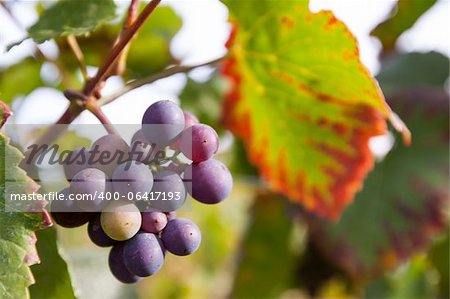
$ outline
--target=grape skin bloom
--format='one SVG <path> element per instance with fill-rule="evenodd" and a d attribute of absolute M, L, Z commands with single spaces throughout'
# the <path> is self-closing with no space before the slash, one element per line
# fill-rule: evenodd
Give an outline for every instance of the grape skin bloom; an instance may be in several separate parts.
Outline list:
<path fill-rule="evenodd" d="M 168 222 L 167 227 L 163 230 L 162 237 L 163 243 L 166 249 L 171 253 L 179 256 L 183 256 L 191 254 L 196 251 L 199 247 L 201 242 L 201 235 L 200 231 L 198 227 L 195 223 L 188 219 L 184 218 L 177 218 Z"/>
<path fill-rule="evenodd" d="M 202 124 L 196 124 L 191 126 L 184 130 L 180 139 L 180 150 L 184 155 L 195 163 L 205 161 L 213 157 L 213 155 L 217 152 L 219 145 L 219 138 L 217 134 L 214 129 L 209 126 Z"/>
<path fill-rule="evenodd" d="M 231 191 L 233 186 L 233 182 L 231 174 L 226 166 L 222 163 L 213 159 L 211 159 L 197 164 L 195 163 L 187 167 L 184 174 L 184 178 L 188 187 L 188 191 L 191 196 L 198 201 L 207 204 L 215 204 L 221 202 L 228 196 Z"/>
<path fill-rule="evenodd" d="M 108 264 L 111 272 L 115 278 L 123 283 L 132 284 L 130 283 L 135 283 L 143 279 L 133 274 L 129 271 L 125 265 L 124 260 L 124 256 L 123 251 L 124 247 L 124 243 L 118 243 L 113 246 L 110 252 L 108 260 Z"/>
<path fill-rule="evenodd" d="M 131 192 L 135 195 L 140 193 L 141 194 L 150 192 L 153 186 L 153 176 L 150 170 L 147 165 L 134 161 L 128 161 L 119 165 L 115 170 L 112 176 L 112 183 L 114 191 L 118 192 L 122 196 L 128 198 L 128 193 Z"/>
<path fill-rule="evenodd" d="M 130 272 L 140 277 L 145 277 L 153 275 L 160 270 L 164 262 L 164 251 L 162 244 L 154 234 L 145 232 L 140 232 L 131 239 L 126 242 L 124 246 L 124 261 L 127 268 Z"/>

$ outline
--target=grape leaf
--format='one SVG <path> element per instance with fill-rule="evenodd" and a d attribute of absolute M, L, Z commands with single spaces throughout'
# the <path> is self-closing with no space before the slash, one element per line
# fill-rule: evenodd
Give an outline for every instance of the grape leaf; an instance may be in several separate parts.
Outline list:
<path fill-rule="evenodd" d="M 12 102 L 15 97 L 19 95 L 26 95 L 28 94 L 38 87 L 43 85 L 40 75 L 41 66 L 42 64 L 33 58 L 30 57 L 25 59 L 18 63 L 13 65 L 6 69 L 0 71 L 0 95 L 8 104 Z M 11 84 L 11 82 L 15 82 L 20 84 Z"/>
<path fill-rule="evenodd" d="M 72 35 L 81 35 L 89 33 L 94 30 L 99 26 L 114 18 L 116 14 L 116 6 L 113 0 L 80 0 L 76 1 L 70 0 L 61 0 L 43 12 L 37 23 L 32 26 L 28 31 L 30 36 L 36 43 L 41 43 L 47 40 L 61 36 Z"/>
<path fill-rule="evenodd" d="M 172 57 L 170 51 L 170 41 L 182 26 L 182 22 L 179 16 L 175 14 L 172 8 L 168 7 L 159 7 L 152 15 L 144 25 L 140 31 L 137 39 L 134 40 L 130 47 L 127 63 L 127 78 L 138 78 L 147 76 L 155 73 L 167 67 L 172 61 Z"/>
<path fill-rule="evenodd" d="M 340 221 L 334 224 L 317 219 L 312 221 L 311 230 L 314 240 L 327 256 L 349 272 L 358 277 L 375 275 L 398 264 L 428 245 L 432 237 L 448 228 L 444 210 L 449 202 L 449 97 L 442 86 L 438 89 L 427 86 L 426 82 L 414 89 L 403 89 L 403 75 L 398 78 L 400 85 L 399 90 L 390 92 L 390 104 L 408 125 L 413 135 L 413 144 L 409 148 L 397 142 L 382 162 L 378 163 L 366 180 L 364 188 L 356 197 L 355 201 L 344 213 Z M 436 65 L 431 54 L 428 69 L 439 71 L 445 64 Z M 420 62 L 415 70 L 426 76 L 428 70 L 424 70 Z M 411 71 L 409 67 L 405 72 Z"/>
<path fill-rule="evenodd" d="M 449 256 L 450 248 L 450 236 L 448 235 L 442 239 L 437 242 L 433 246 L 429 252 L 429 257 L 430 261 L 433 265 L 437 271 L 439 275 L 439 285 L 438 283 L 439 291 L 439 298 L 450 298 L 450 270 L 448 266 L 450 263 L 450 254 Z"/>
<path fill-rule="evenodd" d="M 335 18 L 331 12 L 310 13 L 306 1 L 226 1 L 233 16 L 236 26 L 229 43 L 231 58 L 223 65 L 222 73 L 229 78 L 232 87 L 226 96 L 224 119 L 229 128 L 244 140 L 249 157 L 273 189 L 304 205 L 308 210 L 336 220 L 362 185 L 365 176 L 373 165 L 373 157 L 368 147 L 368 138 L 385 132 L 386 104 L 376 82 L 359 60 L 357 42 L 343 23 Z"/>
<path fill-rule="evenodd" d="M 413 53 L 415 52 L 398 55 L 394 55 L 384 60 L 382 66 L 383 71 L 377 76 L 377 78 L 383 88 L 384 93 L 389 93 L 394 92 L 400 88 L 405 89 L 411 89 L 426 85 L 427 86 L 433 88 L 438 88 L 442 89 L 443 82 L 448 78 L 450 65 L 448 57 L 436 52 L 430 52 L 425 55 L 422 53 Z M 429 66 L 435 66 L 433 68 Z"/>
<path fill-rule="evenodd" d="M 433 280 L 433 271 L 430 267 L 429 261 L 423 256 L 418 256 L 405 266 L 405 268 L 394 272 L 393 274 L 371 282 L 366 288 L 364 298 L 370 299 L 389 298 L 438 298 L 437 293 L 436 286 Z"/>
<path fill-rule="evenodd" d="M 97 66 L 101 64 L 105 58 L 105 54 L 109 52 L 116 38 L 120 32 L 121 25 L 106 24 L 108 25 L 103 26 L 90 34 L 77 37 L 77 41 L 80 47 L 83 52 L 86 65 L 93 66 Z M 78 69 L 79 64 L 70 47 L 67 38 L 62 37 L 60 38 L 56 38 L 56 42 L 60 51 L 59 58 L 69 70 Z"/>
<path fill-rule="evenodd" d="M 210 79 L 204 82 L 198 82 L 188 78 L 186 85 L 181 94 L 179 95 L 181 107 L 185 110 L 189 111 L 195 114 L 203 124 L 207 124 L 213 127 L 221 133 L 219 123 L 221 115 L 221 99 L 223 96 L 223 91 L 224 89 L 222 80 L 217 76 L 213 75 Z"/>
<path fill-rule="evenodd" d="M 252 215 L 252 220 L 243 242 L 241 251 L 240 262 L 234 280 L 234 285 L 230 298 L 277 298 L 287 289 L 291 286 L 291 278 L 295 268 L 295 256 L 289 247 L 292 228 L 292 222 L 287 215 L 287 205 L 274 194 L 258 194 L 251 211 Z M 256 288 L 252 288 L 248 286 L 259 286 Z"/>
<path fill-rule="evenodd" d="M 128 54 L 126 78 L 137 78 L 152 74 L 161 70 L 168 66 L 172 60 L 170 52 L 170 41 L 180 28 L 182 24 L 181 20 L 170 7 L 159 7 L 145 23 L 137 36 L 131 44 L 130 50 Z M 85 56 L 85 61 L 87 65 L 95 66 L 100 65 L 103 61 L 105 54 L 109 52 L 111 46 L 120 32 L 122 24 L 109 24 L 99 29 L 87 36 L 79 36 L 77 40 Z M 74 69 L 78 68 L 78 64 L 66 39 L 58 37 L 57 41 L 60 51 L 60 58 L 69 69 Z"/>
<path fill-rule="evenodd" d="M 424 13 L 432 6 L 435 4 L 436 0 L 423 0 L 419 1 L 415 0 L 399 0 L 392 9 L 387 20 L 378 25 L 370 34 L 379 38 L 383 45 L 384 49 L 392 49 L 395 47 L 395 43 L 398 37 L 405 31 L 414 25 L 417 20 Z"/>
<path fill-rule="evenodd" d="M 37 254 L 35 246 L 36 238 L 34 231 L 51 224 L 48 214 L 42 213 L 35 213 L 9 212 L 5 211 L 5 191 L 6 193 L 5 177 L 14 178 L 23 191 L 34 192 L 38 190 L 38 185 L 33 181 L 27 177 L 25 172 L 17 166 L 22 157 L 21 153 L 15 148 L 9 145 L 5 137 L 0 134 L 0 221 L 1 225 L 0 236 L 0 298 L 23 298 L 28 297 L 28 286 L 35 282 L 29 266 L 39 262 L 39 258 Z M 7 155 L 8 159 L 4 159 Z"/>
<path fill-rule="evenodd" d="M 68 299 L 75 298 L 74 292 L 71 283 L 70 277 L 66 263 L 58 253 L 57 242 L 57 237 L 56 230 L 52 228 L 36 232 L 38 238 L 37 247 L 42 264 L 32 266 L 33 273 L 36 279 L 36 283 L 30 287 L 31 298 L 37 298 L 56 299 L 63 298 Z M 54 283 L 56 279 L 58 283 Z"/>

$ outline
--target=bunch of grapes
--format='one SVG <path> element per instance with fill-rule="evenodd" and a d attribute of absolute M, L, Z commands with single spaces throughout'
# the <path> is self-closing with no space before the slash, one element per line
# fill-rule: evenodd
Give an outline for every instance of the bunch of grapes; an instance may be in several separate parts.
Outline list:
<path fill-rule="evenodd" d="M 95 245 L 112 248 L 109 255 L 109 266 L 112 273 L 122 283 L 134 283 L 145 277 L 155 274 L 162 267 L 166 252 L 181 256 L 192 254 L 200 247 L 201 234 L 197 225 L 189 219 L 176 217 L 175 211 L 181 208 L 188 194 L 197 201 L 207 204 L 215 204 L 224 200 L 229 194 L 232 188 L 232 177 L 226 166 L 213 158 L 219 147 L 219 137 L 212 127 L 200 123 L 193 114 L 181 110 L 179 106 L 170 101 L 160 101 L 151 105 L 143 116 L 141 129 L 134 134 L 130 146 L 118 135 L 110 134 L 102 137 L 93 143 L 91 149 L 80 148 L 73 151 L 65 159 L 64 170 L 71 187 L 62 190 L 65 200 L 52 201 L 51 213 L 56 223 L 67 228 L 77 227 L 88 223 L 87 229 L 89 237 Z M 164 155 L 169 149 L 175 153 L 170 160 L 159 164 L 154 161 L 164 160 Z M 80 195 L 91 195 L 90 200 L 77 200 Z M 109 156 L 105 152 L 110 153 L 108 163 L 102 163 L 102 156 Z M 179 156 L 187 162 L 183 163 L 172 158 Z"/>

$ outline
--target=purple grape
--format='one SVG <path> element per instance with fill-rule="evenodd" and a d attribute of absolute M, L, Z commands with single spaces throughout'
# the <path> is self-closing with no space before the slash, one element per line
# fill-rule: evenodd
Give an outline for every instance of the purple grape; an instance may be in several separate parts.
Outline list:
<path fill-rule="evenodd" d="M 114 245 L 111 250 L 109 256 L 108 264 L 111 271 L 115 278 L 119 280 L 120 282 L 129 284 L 137 282 L 142 279 L 135 275 L 130 272 L 125 265 L 124 260 L 124 255 L 123 251 L 125 243 L 121 242 Z"/>
<path fill-rule="evenodd" d="M 180 208 L 183 204 L 185 200 L 186 196 L 186 192 L 183 181 L 179 175 L 174 172 L 166 170 L 162 170 L 164 171 L 159 172 L 154 175 L 154 183 L 152 191 L 149 195 L 150 205 L 151 208 L 163 212 L 167 212 L 174 211 Z"/>
<path fill-rule="evenodd" d="M 91 213 L 83 211 L 77 206 L 74 200 L 69 200 L 69 196 L 70 192 L 69 187 L 59 192 L 60 193 L 64 194 L 64 200 L 55 200 L 51 202 L 50 210 L 54 221 L 59 225 L 63 227 L 70 228 L 78 227 L 84 225 L 97 215 L 97 213 Z"/>
<path fill-rule="evenodd" d="M 103 247 L 107 247 L 112 246 L 117 242 L 108 236 L 106 234 L 103 230 L 101 226 L 100 216 L 97 216 L 90 221 L 87 228 L 88 234 L 89 237 L 92 242 L 98 246 Z"/>
<path fill-rule="evenodd" d="M 133 136 L 131 141 L 130 154 L 130 159 L 138 161 L 147 164 L 150 162 L 157 150 L 154 150 L 152 144 L 147 140 L 143 134 L 142 129 L 139 129 Z"/>
<path fill-rule="evenodd" d="M 185 129 L 199 123 L 199 121 L 196 116 L 191 113 L 187 111 L 183 111 L 185 123 L 185 125 L 184 129 Z M 180 146 L 180 142 L 179 138 L 177 138 L 174 143 L 173 143 L 169 146 L 174 150 L 179 150 Z"/>
<path fill-rule="evenodd" d="M 128 193 L 132 191 L 133 195 L 132 198 L 135 198 L 137 194 L 142 195 L 151 191 L 153 184 L 153 176 L 150 170 L 147 165 L 134 161 L 129 161 L 121 164 L 117 167 L 113 174 L 112 179 L 112 183 L 114 191 L 127 198 Z"/>
<path fill-rule="evenodd" d="M 184 179 L 186 182 L 187 188 L 189 193 L 192 197 L 200 202 L 207 204 L 215 204 L 221 202 L 228 196 L 232 189 L 233 183 L 232 177 L 227 167 L 222 163 L 216 160 L 212 159 L 196 164 L 189 165 L 184 172 Z M 190 183 L 189 180 L 193 180 Z"/>
<path fill-rule="evenodd" d="M 193 161 L 193 162 L 198 163 L 209 159 L 217 152 L 219 144 L 219 139 L 217 134 L 214 129 L 209 126 L 202 124 L 196 124 L 184 130 L 181 136 L 180 141 L 180 149 L 185 156 Z"/>
<path fill-rule="evenodd" d="M 180 107 L 176 104 L 168 100 L 164 100 L 153 103 L 145 112 L 142 121 L 142 130 L 145 137 L 153 143 L 156 143 L 159 148 L 161 148 L 174 142 L 176 138 L 182 131 L 185 125 L 184 114 Z"/>
<path fill-rule="evenodd" d="M 79 147 L 70 152 L 64 160 L 63 166 L 66 178 L 70 181 L 77 173 L 84 169 L 89 168 L 89 161 L 90 153 L 87 149 L 83 147 Z"/>
<path fill-rule="evenodd" d="M 142 277 L 146 277 L 154 274 L 160 270 L 164 262 L 164 254 L 161 242 L 158 240 L 157 236 L 151 233 L 147 233 L 141 231 L 132 238 L 125 242 L 123 253 L 124 253 L 124 262 L 128 270 L 135 275 Z"/>
<path fill-rule="evenodd" d="M 185 128 L 186 128 L 199 123 L 199 121 L 197 117 L 192 113 L 188 111 L 183 111 L 185 123 Z"/>
<path fill-rule="evenodd" d="M 107 178 L 104 172 L 96 168 L 88 168 L 82 170 L 74 176 L 71 182 L 70 186 L 70 190 L 73 194 L 81 196 L 85 199 L 83 200 L 77 200 L 77 205 L 81 208 L 86 211 L 90 211 L 99 212 L 106 202 L 102 200 L 101 195 L 104 194 L 107 188 L 106 183 Z"/>
<path fill-rule="evenodd" d="M 94 217 L 96 213 L 88 212 L 52 212 L 51 214 L 54 221 L 59 225 L 66 228 L 73 228 L 81 226 L 89 222 L 89 220 L 93 218 Z"/>
<path fill-rule="evenodd" d="M 140 129 L 136 131 L 132 137 L 131 142 L 131 144 L 135 142 L 136 141 L 140 141 L 148 143 L 150 143 L 150 142 L 144 135 L 142 129 Z"/>
<path fill-rule="evenodd" d="M 198 118 L 193 114 L 187 111 L 183 111 L 184 119 L 184 129 L 189 128 L 189 127 L 199 123 Z M 180 148 L 180 138 L 177 138 L 174 143 L 173 142 L 170 146 L 171 149 L 175 150 L 179 150 Z"/>
<path fill-rule="evenodd" d="M 109 134 L 100 138 L 92 144 L 90 161 L 93 167 L 97 168 L 103 171 L 108 177 L 112 176 L 113 172 L 118 165 L 129 159 L 129 149 L 128 145 L 120 136 L 113 134 Z"/>
<path fill-rule="evenodd" d="M 199 247 L 201 242 L 201 233 L 198 227 L 195 223 L 188 219 L 184 218 L 176 218 L 176 219 L 169 221 L 166 227 L 163 231 L 162 235 L 162 239 L 164 246 L 167 250 L 173 254 L 181 256 L 189 255 L 196 251 Z"/>
<path fill-rule="evenodd" d="M 167 218 L 166 214 L 163 213 L 158 211 L 152 211 L 148 212 L 143 212 L 142 215 L 142 221 L 141 228 L 145 231 L 147 232 L 156 234 L 163 230 L 167 223 Z"/>

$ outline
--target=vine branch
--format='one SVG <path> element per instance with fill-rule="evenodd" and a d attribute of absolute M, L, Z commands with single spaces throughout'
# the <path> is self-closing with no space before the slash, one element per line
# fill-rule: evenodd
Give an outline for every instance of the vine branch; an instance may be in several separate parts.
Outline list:
<path fill-rule="evenodd" d="M 166 78 L 179 73 L 186 73 L 200 67 L 212 65 L 217 64 L 225 58 L 223 57 L 217 59 L 200 64 L 191 66 L 185 66 L 177 65 L 166 69 L 159 73 L 152 75 L 148 77 L 136 80 L 129 83 L 123 88 L 110 96 L 98 99 L 98 102 L 100 106 L 107 104 L 113 101 L 132 90 L 140 87 L 144 85 L 149 84 L 161 79 Z"/>
<path fill-rule="evenodd" d="M 86 81 L 90 78 L 88 78 L 88 74 L 83 54 L 81 48 L 80 48 L 75 36 L 74 35 L 70 35 L 68 36 L 67 37 L 67 42 L 75 57 L 78 63 L 84 80 Z"/>
<path fill-rule="evenodd" d="M 138 13 L 139 7 L 141 3 L 141 0 L 132 0 L 128 9 L 128 14 L 124 24 L 124 29 L 127 30 L 131 27 L 136 20 Z"/>
<path fill-rule="evenodd" d="M 162 0 L 153 0 L 147 4 L 142 12 L 127 30 L 124 31 L 119 40 L 112 49 L 105 61 L 99 69 L 94 77 L 86 82 L 85 86 L 82 93 L 87 97 L 92 96 L 96 91 L 99 85 L 104 82 L 105 77 L 123 50 L 142 26 L 146 20 Z M 57 121 L 56 124 L 69 124 L 85 110 L 85 106 L 80 104 L 75 101 L 71 101 L 70 105 Z M 53 126 L 48 129 L 37 141 L 38 144 L 47 144 L 56 139 L 63 131 L 60 126 Z M 135 1 L 131 4 L 136 5 L 137 1 Z"/>
<path fill-rule="evenodd" d="M 155 9 L 162 0 L 153 0 L 147 4 L 142 12 L 128 30 L 124 31 L 118 42 L 113 48 L 103 64 L 96 73 L 95 77 L 88 81 L 85 86 L 83 93 L 88 96 L 92 94 L 95 90 L 98 84 L 104 80 L 106 75 L 117 59 L 122 51 L 142 26 L 146 20 Z"/>
<path fill-rule="evenodd" d="M 141 2 L 141 0 L 132 0 L 129 6 L 126 20 L 125 20 L 120 34 L 115 41 L 114 46 L 119 42 L 123 35 L 125 31 L 129 30 L 132 26 L 136 20 Z M 130 41 L 122 51 L 122 52 L 116 60 L 114 64 L 110 69 L 106 77 L 114 75 L 122 75 L 126 68 L 126 64 L 129 50 L 131 43 Z"/>
<path fill-rule="evenodd" d="M 118 131 L 116 129 L 104 113 L 100 106 L 97 103 L 95 98 L 89 98 L 87 102 L 86 103 L 86 109 L 90 111 L 104 126 L 108 133 L 111 134 L 119 135 Z"/>

